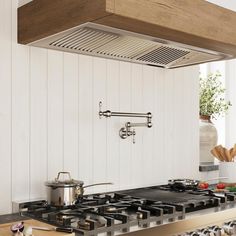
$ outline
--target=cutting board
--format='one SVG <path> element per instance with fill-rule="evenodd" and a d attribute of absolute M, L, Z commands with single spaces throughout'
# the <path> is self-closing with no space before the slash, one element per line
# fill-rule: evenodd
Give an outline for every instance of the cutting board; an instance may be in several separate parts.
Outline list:
<path fill-rule="evenodd" d="M 33 236 L 75 236 L 75 234 L 73 233 L 71 234 L 58 232 L 52 231 L 51 231 L 33 230 Z M 12 232 L 10 230 L 10 226 L 13 224 L 15 224 L 15 222 L 11 222 L 13 223 L 1 224 L 0 227 L 0 236 L 12 236 Z M 34 220 L 25 220 L 24 222 L 25 226 L 34 226 L 47 227 L 51 227 L 53 226 Z"/>

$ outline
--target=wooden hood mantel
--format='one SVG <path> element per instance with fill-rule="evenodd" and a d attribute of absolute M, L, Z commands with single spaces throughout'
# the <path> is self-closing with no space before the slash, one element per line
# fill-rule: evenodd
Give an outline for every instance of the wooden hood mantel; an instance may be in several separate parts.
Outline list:
<path fill-rule="evenodd" d="M 18 9 L 18 42 L 22 44 L 32 44 L 36 41 L 40 40 L 58 33 L 89 22 L 152 37 L 153 38 L 165 39 L 170 41 L 217 52 L 228 55 L 224 59 L 232 58 L 236 57 L 236 13 L 203 0 L 196 0 L 192 1 L 188 0 L 55 0 L 51 1 L 47 0 L 34 0 Z"/>

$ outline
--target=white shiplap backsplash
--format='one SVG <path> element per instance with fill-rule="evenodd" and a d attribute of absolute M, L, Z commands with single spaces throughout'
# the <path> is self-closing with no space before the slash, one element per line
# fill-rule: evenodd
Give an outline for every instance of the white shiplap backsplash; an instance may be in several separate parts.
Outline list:
<path fill-rule="evenodd" d="M 198 177 L 198 145 L 199 141 L 198 130 L 198 66 L 174 70 L 165 70 L 158 68 L 85 56 L 44 50 L 16 44 L 16 18 L 17 0 L 0 0 L 0 165 L 1 193 L 0 214 L 11 212 L 11 202 L 17 200 L 33 199 L 45 196 L 44 181 L 53 179 L 59 170 L 70 171 L 74 178 L 84 180 L 85 184 L 108 181 L 115 182 L 112 187 L 97 187 L 86 192 L 91 192 L 121 189 L 152 185 L 165 182 L 168 178 L 181 177 Z M 99 119 L 98 114 L 98 104 L 101 99 L 104 108 L 116 111 L 137 112 L 153 112 L 153 128 L 136 128 L 136 144 L 132 144 L 131 138 L 122 141 L 118 135 L 119 128 L 127 121 L 139 121 L 140 119 L 117 118 Z"/>

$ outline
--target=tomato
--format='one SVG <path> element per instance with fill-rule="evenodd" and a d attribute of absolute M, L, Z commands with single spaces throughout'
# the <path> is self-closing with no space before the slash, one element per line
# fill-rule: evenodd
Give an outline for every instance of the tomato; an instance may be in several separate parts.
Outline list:
<path fill-rule="evenodd" d="M 218 188 L 216 189 L 225 189 L 226 185 L 223 183 L 218 183 L 216 187 Z"/>
<path fill-rule="evenodd" d="M 207 182 L 202 182 L 200 183 L 199 183 L 198 187 L 201 189 L 208 189 L 209 185 Z"/>

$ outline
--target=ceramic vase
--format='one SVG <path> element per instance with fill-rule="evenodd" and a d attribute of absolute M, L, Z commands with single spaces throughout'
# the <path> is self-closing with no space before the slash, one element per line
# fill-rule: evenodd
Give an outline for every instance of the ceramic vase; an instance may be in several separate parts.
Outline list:
<path fill-rule="evenodd" d="M 225 177 L 227 178 L 223 180 L 223 182 L 232 183 L 236 183 L 236 162 L 220 162 L 219 165 L 219 176 L 221 177 Z"/>
<path fill-rule="evenodd" d="M 200 141 L 200 163 L 212 163 L 214 162 L 214 158 L 210 151 L 217 145 L 218 136 L 217 134 L 217 130 L 213 123 L 211 121 L 210 116 L 200 116 L 199 124 L 200 130 L 199 129 Z"/>

